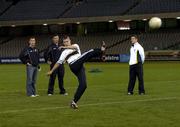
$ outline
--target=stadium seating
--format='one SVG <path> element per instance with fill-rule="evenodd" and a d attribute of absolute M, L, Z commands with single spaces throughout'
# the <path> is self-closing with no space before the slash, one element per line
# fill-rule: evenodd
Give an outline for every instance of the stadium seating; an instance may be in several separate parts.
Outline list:
<path fill-rule="evenodd" d="M 176 31 L 172 30 L 168 30 L 168 31 L 155 32 L 149 33 L 143 33 L 140 37 L 140 42 L 142 39 L 142 45 L 144 46 L 145 50 L 161 50 L 165 49 L 170 45 L 172 45 L 178 42 L 180 42 L 180 32 L 177 30 L 178 31 L 174 30 Z"/>
<path fill-rule="evenodd" d="M 114 35 L 110 34 L 106 36 L 102 35 L 96 35 L 84 36 L 76 37 L 72 36 L 72 42 L 75 42 L 79 44 L 83 52 L 91 48 L 95 48 L 100 47 L 103 40 L 107 42 L 108 45 L 110 45 L 115 42 L 119 41 L 127 37 L 129 35 Z M 25 36 L 27 37 L 18 37 L 8 42 L 1 45 L 0 46 L 0 57 L 17 57 L 19 53 L 22 49 L 23 47 L 27 45 L 28 40 L 29 36 Z M 52 36 L 48 35 L 42 35 L 40 36 L 36 36 L 37 44 L 38 48 L 41 50 L 45 49 L 50 43 L 51 42 L 50 37 Z M 118 48 L 113 48 L 107 53 L 117 53 L 117 49 L 116 51 L 114 50 Z"/>
<path fill-rule="evenodd" d="M 0 21 L 18 20 L 47 19 L 69 18 L 78 17 L 86 17 L 107 16 L 115 16 L 126 15 L 145 14 L 164 13 L 169 12 L 167 13 L 174 12 L 179 12 L 180 10 L 180 1 L 178 0 L 85 0 L 80 4 L 74 4 L 65 0 L 22 0 L 17 3 L 17 4 L 10 7 L 5 13 L 0 16 Z M 6 8 L 10 3 L 11 2 L 0 2 L 0 12 Z"/>
<path fill-rule="evenodd" d="M 10 4 L 11 6 L 11 2 L 7 2 L 4 0 L 0 0 L 0 13 L 2 13 Z"/>
<path fill-rule="evenodd" d="M 112 1 L 112 0 L 107 1 L 107 0 L 103 2 L 103 0 L 100 1 L 90 0 L 86 3 L 82 4 L 78 6 L 74 6 L 73 9 L 72 9 L 62 16 L 65 17 L 82 17 L 99 16 L 107 16 L 116 15 L 120 15 L 122 14 L 132 6 L 137 0 L 127 0 L 123 1 L 117 0 Z"/>
<path fill-rule="evenodd" d="M 63 11 L 66 7 L 66 0 L 54 0 L 52 3 L 52 0 L 45 0 L 47 1 L 41 0 L 23 0 L 19 2 L 16 5 L 11 7 L 6 13 L 1 16 L 0 15 L 0 20 L 22 20 L 39 19 L 54 19 L 58 17 Z"/>
<path fill-rule="evenodd" d="M 121 42 L 123 43 L 118 44 L 111 48 L 107 51 L 107 54 L 125 54 L 129 53 L 129 49 L 131 45 L 131 44 L 128 38 L 132 34 L 129 32 L 119 32 L 115 33 L 109 33 L 93 34 L 85 36 L 72 36 L 72 42 L 78 43 L 80 45 L 82 52 L 84 52 L 89 49 L 94 48 L 100 47 L 103 40 L 107 43 L 107 46 L 111 45 L 122 40 L 128 39 L 128 40 Z M 180 34 L 179 30 L 171 30 L 169 31 L 162 31 L 150 33 L 142 33 L 140 36 L 140 41 L 139 41 L 143 46 L 145 50 L 145 51 L 154 50 L 159 50 L 168 49 L 166 48 L 173 45 L 171 44 L 177 44 L 177 42 L 180 42 Z M 29 36 L 25 36 L 27 37 L 18 37 L 0 45 L 0 57 L 17 57 L 19 53 L 22 49 L 27 43 Z M 36 36 L 37 40 L 37 45 L 40 50 L 42 50 L 46 48 L 50 43 L 51 42 L 50 35 L 38 35 L 40 36 Z"/>
<path fill-rule="evenodd" d="M 178 12 L 180 11 L 180 0 L 142 0 L 142 2 L 130 11 L 128 14 L 148 14 L 152 13 L 150 14 L 157 13 L 163 13 Z"/>

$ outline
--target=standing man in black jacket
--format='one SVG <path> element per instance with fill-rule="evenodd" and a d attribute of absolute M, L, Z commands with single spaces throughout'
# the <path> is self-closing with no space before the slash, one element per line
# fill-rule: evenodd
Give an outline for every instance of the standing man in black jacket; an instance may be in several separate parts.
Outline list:
<path fill-rule="evenodd" d="M 40 96 L 36 94 L 36 81 L 37 77 L 38 69 L 40 69 L 39 62 L 39 52 L 37 48 L 36 47 L 36 41 L 34 37 L 31 37 L 29 40 L 29 46 L 25 47 L 21 52 L 19 56 L 19 57 L 23 64 L 26 64 L 27 75 L 27 79 L 26 86 L 27 96 L 34 97 Z"/>
<path fill-rule="evenodd" d="M 44 54 L 45 61 L 49 64 L 50 64 L 50 69 L 52 69 L 52 68 L 58 60 L 62 52 L 63 51 L 59 49 L 59 36 L 57 35 L 53 35 L 52 38 L 52 45 L 51 43 L 45 51 Z M 54 87 L 56 75 L 58 75 L 58 79 L 60 94 L 64 95 L 68 95 L 68 94 L 65 89 L 64 86 L 64 80 L 63 82 L 64 74 L 64 65 L 60 66 L 53 72 L 53 73 L 50 77 L 49 81 L 48 90 L 48 96 L 49 96 L 53 95 L 54 91 Z"/>

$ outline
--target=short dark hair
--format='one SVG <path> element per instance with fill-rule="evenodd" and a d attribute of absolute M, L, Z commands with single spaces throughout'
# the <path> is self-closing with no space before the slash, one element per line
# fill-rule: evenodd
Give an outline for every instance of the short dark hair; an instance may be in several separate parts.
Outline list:
<path fill-rule="evenodd" d="M 56 36 L 60 36 L 57 34 L 53 34 L 52 37 L 53 38 Z"/>
<path fill-rule="evenodd" d="M 33 39 L 37 39 L 36 38 L 32 36 L 32 37 L 29 38 L 29 40 Z"/>
<path fill-rule="evenodd" d="M 68 38 L 71 38 L 67 35 L 63 35 L 62 40 L 64 40 Z"/>
<path fill-rule="evenodd" d="M 138 36 L 136 35 L 131 35 L 131 37 L 136 37 L 134 38 L 138 39 Z"/>
<path fill-rule="evenodd" d="M 30 36 L 32 37 L 29 37 L 29 39 L 27 43 L 28 46 L 30 44 L 30 40 L 33 39 L 35 39 L 36 42 L 36 38 L 34 36 Z"/>

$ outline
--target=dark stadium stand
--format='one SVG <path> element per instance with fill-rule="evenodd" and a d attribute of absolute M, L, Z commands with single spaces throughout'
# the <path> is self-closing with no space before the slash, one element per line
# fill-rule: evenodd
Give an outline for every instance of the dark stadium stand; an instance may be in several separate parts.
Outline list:
<path fill-rule="evenodd" d="M 129 9 L 137 0 L 127 0 L 123 1 L 117 0 L 111 1 L 113 0 L 106 1 L 104 0 L 106 2 L 101 2 L 97 0 L 98 1 L 92 0 L 90 0 L 86 3 L 78 5 L 80 6 L 75 6 L 67 13 L 62 16 L 65 17 L 82 17 L 99 16 L 106 16 L 117 15 L 121 15 Z"/>
<path fill-rule="evenodd" d="M 180 41 L 180 34 L 179 30 L 171 30 L 167 31 L 156 32 L 148 33 L 142 33 L 144 34 L 140 36 L 140 40 L 142 40 L 144 48 L 146 49 L 144 50 L 161 50 L 166 49 L 169 45 L 173 45 Z"/>
<path fill-rule="evenodd" d="M 9 6 L 10 4 L 11 6 L 11 2 L 7 2 L 4 0 L 0 0 L 0 16 L 2 12 L 3 13 Z"/>
<path fill-rule="evenodd" d="M 16 5 L 12 5 L 9 9 L 0 15 L 0 21 L 18 20 L 49 19 L 68 18 L 87 17 L 106 16 L 113 16 L 141 14 L 149 14 L 171 12 L 179 12 L 180 10 L 180 1 L 178 0 L 85 0 L 79 4 L 75 2 L 75 3 L 71 2 L 74 0 L 68 0 L 70 1 L 64 0 L 21 0 L 16 3 Z M 1 2 L 0 7 L 0 12 L 4 12 L 3 11 L 10 3 L 11 2 L 6 2 L 3 0 L 4 2 Z"/>
<path fill-rule="evenodd" d="M 142 2 L 140 3 L 127 14 L 146 14 L 159 13 L 163 13 L 178 12 L 180 11 L 180 0 L 142 0 Z"/>
<path fill-rule="evenodd" d="M 95 48 L 101 46 L 102 41 L 105 40 L 106 40 L 107 44 L 110 45 L 113 43 L 123 39 L 129 36 L 125 34 L 126 35 L 114 35 L 110 34 L 105 36 L 101 34 L 102 35 L 95 35 L 85 36 L 73 37 L 72 35 L 72 41 L 78 43 L 80 46 L 83 52 L 91 48 Z M 0 45 L 0 57 L 17 57 L 19 53 L 22 49 L 27 43 L 29 36 L 25 37 L 18 37 L 6 43 Z M 42 50 L 48 46 L 48 43 L 49 45 L 51 41 L 50 38 L 52 36 L 48 35 L 42 35 L 40 36 L 36 36 L 38 44 L 37 45 L 40 50 Z M 109 53 L 118 53 L 119 51 L 118 47 L 113 47 L 115 48 L 109 49 L 111 50 L 107 52 Z"/>
<path fill-rule="evenodd" d="M 119 33 L 93 34 L 92 35 L 82 36 L 72 36 L 72 41 L 79 44 L 81 48 L 82 52 L 83 52 L 89 49 L 98 47 L 101 45 L 102 41 L 106 41 L 107 45 L 111 45 L 122 40 L 127 39 L 127 40 L 121 43 L 116 45 L 108 50 L 106 54 L 128 54 L 131 44 L 129 40 L 129 35 L 130 37 L 131 33 L 125 32 L 121 32 Z M 166 49 L 170 46 L 177 44 L 177 42 L 180 42 L 180 32 L 177 30 L 173 30 L 166 32 L 167 31 L 162 31 L 150 33 L 142 33 L 140 36 L 140 42 L 143 46 L 144 47 L 145 51 L 154 50 L 161 50 Z M 0 57 L 17 57 L 19 53 L 22 49 L 27 43 L 29 36 L 25 36 L 27 37 L 19 37 L 12 39 L 7 42 L 0 45 Z M 50 39 L 51 35 L 38 35 L 40 36 L 36 36 L 37 40 L 37 45 L 40 50 L 42 50 L 48 46 L 48 43 L 49 45 L 51 41 Z"/>
<path fill-rule="evenodd" d="M 45 0 L 47 1 L 41 0 L 21 0 L 21 1 L 16 4 L 16 5 L 11 7 L 7 12 L 0 16 L 0 20 L 22 20 L 39 19 L 54 19 L 58 17 L 64 10 L 68 5 L 66 5 L 66 0 L 54 0 L 52 3 L 52 0 Z"/>

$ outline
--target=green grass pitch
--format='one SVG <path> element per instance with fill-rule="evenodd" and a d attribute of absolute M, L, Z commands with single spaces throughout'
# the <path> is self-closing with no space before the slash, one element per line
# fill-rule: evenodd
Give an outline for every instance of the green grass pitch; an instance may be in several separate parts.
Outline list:
<path fill-rule="evenodd" d="M 25 85 L 26 73 L 24 65 L 0 65 L 0 127 L 180 127 L 180 62 L 146 62 L 144 66 L 144 72 L 146 95 L 140 96 L 139 97 L 136 83 L 135 95 L 131 96 L 126 95 L 128 79 L 128 70 L 129 72 L 128 64 L 112 63 L 89 63 L 85 64 L 87 75 L 88 88 L 79 102 L 79 110 L 74 110 L 69 108 L 69 103 L 72 98 L 77 87 L 77 82 L 75 77 L 71 72 L 68 66 L 66 64 L 65 87 L 70 95 L 64 96 L 59 95 L 58 87 L 56 82 L 55 88 L 56 90 L 54 96 L 46 96 L 48 79 L 45 74 L 49 68 L 48 65 L 42 64 L 42 70 L 38 76 L 37 87 L 40 97 L 34 98 L 26 97 L 25 92 Z M 103 71 L 100 73 L 88 73 L 94 67 Z"/>

